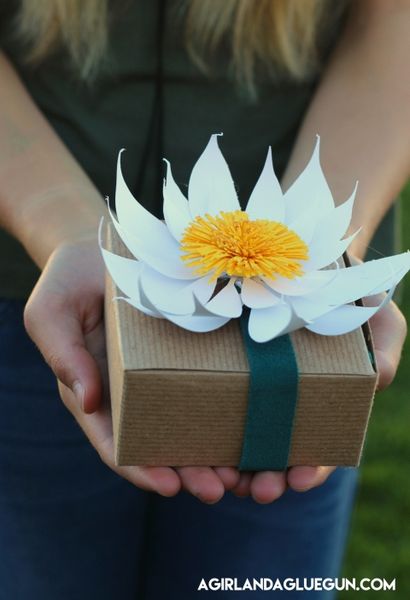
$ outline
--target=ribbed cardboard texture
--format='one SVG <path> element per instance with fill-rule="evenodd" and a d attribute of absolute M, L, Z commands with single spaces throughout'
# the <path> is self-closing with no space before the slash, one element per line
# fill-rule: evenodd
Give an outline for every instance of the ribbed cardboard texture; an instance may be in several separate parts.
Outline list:
<path fill-rule="evenodd" d="M 201 334 L 188 332 L 165 320 L 152 318 L 144 315 L 123 301 L 111 301 L 119 292 L 107 274 L 105 318 L 116 463 L 120 465 L 144 465 L 181 466 L 185 465 L 234 466 L 239 465 L 248 401 L 249 368 L 238 322 L 232 321 L 217 331 Z M 289 465 L 333 465 L 354 466 L 359 463 L 376 385 L 376 375 L 369 359 L 370 334 L 365 327 L 343 336 L 323 337 L 302 329 L 291 334 L 300 374 L 298 402 L 295 417 L 289 461 Z M 107 237 L 107 248 L 118 254 L 128 255 L 114 232 L 110 230 Z"/>

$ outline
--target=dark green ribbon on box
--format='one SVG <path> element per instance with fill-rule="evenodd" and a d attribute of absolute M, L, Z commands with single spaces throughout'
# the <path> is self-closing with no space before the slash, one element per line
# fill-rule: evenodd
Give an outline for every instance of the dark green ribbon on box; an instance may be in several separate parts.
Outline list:
<path fill-rule="evenodd" d="M 272 470 L 283 470 L 287 468 L 291 442 L 294 418 L 298 397 L 298 367 L 290 336 L 286 334 L 265 343 L 257 343 L 250 338 L 248 330 L 249 311 L 245 311 L 240 319 L 240 324 L 250 370 L 250 376 L 248 400 L 248 408 L 239 469 L 249 471 Z"/>

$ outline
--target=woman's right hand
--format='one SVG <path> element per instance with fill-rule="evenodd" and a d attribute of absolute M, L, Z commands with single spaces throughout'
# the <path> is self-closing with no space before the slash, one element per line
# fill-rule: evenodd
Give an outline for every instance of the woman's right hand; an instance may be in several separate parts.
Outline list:
<path fill-rule="evenodd" d="M 80 241 L 62 244 L 51 255 L 27 303 L 24 316 L 26 329 L 58 379 L 60 394 L 64 403 L 73 415 L 104 462 L 112 469 L 138 487 L 146 490 L 155 491 L 164 496 L 173 496 L 182 488 L 206 502 L 216 502 L 221 498 L 225 490 L 233 488 L 238 482 L 240 474 L 233 468 L 186 467 L 175 470 L 167 467 L 119 467 L 114 464 L 113 438 L 109 398 L 103 315 L 104 281 L 104 267 L 96 238 L 92 237 Z"/>

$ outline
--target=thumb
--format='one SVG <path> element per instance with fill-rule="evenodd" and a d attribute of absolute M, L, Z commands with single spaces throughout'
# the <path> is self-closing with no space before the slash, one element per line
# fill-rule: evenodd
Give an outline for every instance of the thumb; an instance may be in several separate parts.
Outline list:
<path fill-rule="evenodd" d="M 35 296 L 29 299 L 24 312 L 24 320 L 25 328 L 59 381 L 71 389 L 83 411 L 87 413 L 94 412 L 100 404 L 102 393 L 102 383 L 100 371 L 95 360 L 87 349 L 84 335 L 79 317 L 72 308 L 61 299 L 50 301 Z"/>

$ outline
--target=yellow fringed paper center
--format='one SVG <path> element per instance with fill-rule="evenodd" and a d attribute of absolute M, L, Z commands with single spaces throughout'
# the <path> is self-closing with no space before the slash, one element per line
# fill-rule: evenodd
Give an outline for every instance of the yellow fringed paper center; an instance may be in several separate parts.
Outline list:
<path fill-rule="evenodd" d="M 296 233 L 281 223 L 274 221 L 258 219 L 252 221 L 246 212 L 238 210 L 230 212 L 221 212 L 216 216 L 197 216 L 185 230 L 181 241 L 182 259 L 191 267 L 196 268 L 196 273 L 201 276 L 211 272 L 213 281 L 223 274 L 230 276 L 244 277 L 265 276 L 272 279 L 279 275 L 291 279 L 304 273 L 299 261 L 308 259 L 308 247 Z"/>

